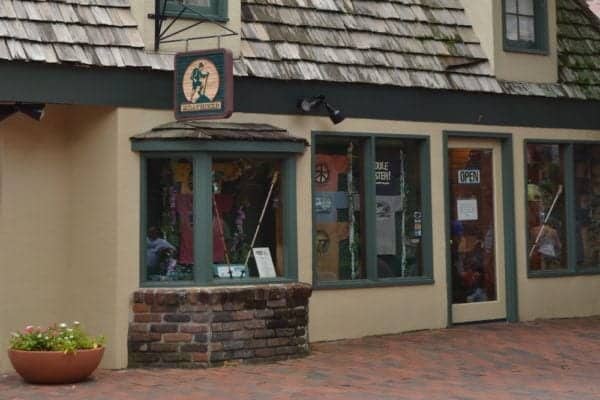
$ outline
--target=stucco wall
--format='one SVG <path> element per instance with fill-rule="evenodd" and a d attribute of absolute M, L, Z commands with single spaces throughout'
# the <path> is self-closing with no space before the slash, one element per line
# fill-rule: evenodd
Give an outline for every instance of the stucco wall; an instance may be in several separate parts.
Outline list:
<path fill-rule="evenodd" d="M 125 368 L 127 357 L 127 329 L 131 296 L 139 284 L 139 156 L 130 150 L 129 136 L 172 119 L 172 112 L 128 109 L 117 110 L 95 107 L 51 106 L 42 124 L 17 115 L 0 123 L 0 248 L 2 255 L 0 289 L 0 336 L 5 346 L 8 331 L 26 324 L 77 319 L 85 322 L 91 331 L 106 333 L 109 345 L 103 367 Z M 525 221 L 523 138 L 600 139 L 600 132 L 529 128 L 491 127 L 350 119 L 334 127 L 328 118 L 254 115 L 236 113 L 229 121 L 269 123 L 287 128 L 292 134 L 310 139 L 311 131 L 370 132 L 431 135 L 431 182 L 433 202 L 434 284 L 422 286 L 332 290 L 316 290 L 310 300 L 309 336 L 311 341 L 347 338 L 446 326 L 446 277 L 444 217 L 442 133 L 444 129 L 513 133 L 514 139 L 516 220 Z M 519 311 L 522 319 L 600 314 L 600 276 L 528 279 L 526 273 L 525 227 L 518 226 L 516 230 L 518 273 Z M 311 159 L 308 151 L 297 160 L 299 278 L 304 282 L 312 282 L 312 220 L 301 216 L 311 215 L 310 186 Z M 6 357 L 0 352 L 0 371 L 9 369 Z"/>
<path fill-rule="evenodd" d="M 48 113 L 43 125 L 23 115 L 16 115 L 0 123 L 0 324 L 0 371 L 7 370 L 9 365 L 4 350 L 8 344 L 9 333 L 28 324 L 46 324 L 62 318 L 64 308 L 69 300 L 66 276 L 69 254 L 68 232 L 70 228 L 67 219 L 69 204 L 68 190 L 69 162 L 64 150 L 67 142 L 65 131 L 64 110 L 57 110 Z"/>
<path fill-rule="evenodd" d="M 463 5 L 484 50 L 491 62 L 495 76 L 502 80 L 528 82 L 557 82 L 558 76 L 556 9 L 556 0 L 547 0 L 548 18 L 548 54 L 535 54 L 509 51 L 505 51 L 503 46 L 503 23 L 502 0 L 461 0 Z"/>

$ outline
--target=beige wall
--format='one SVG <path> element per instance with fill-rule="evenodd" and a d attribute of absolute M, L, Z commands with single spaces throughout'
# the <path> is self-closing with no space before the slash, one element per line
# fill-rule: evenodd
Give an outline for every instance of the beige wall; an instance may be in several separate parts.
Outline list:
<path fill-rule="evenodd" d="M 47 324 L 63 317 L 62 313 L 68 301 L 67 290 L 68 286 L 64 279 L 68 263 L 69 244 L 67 238 L 69 229 L 68 218 L 68 186 L 69 164 L 64 150 L 67 139 L 65 132 L 64 114 L 60 112 L 49 112 L 43 125 L 23 115 L 15 115 L 0 123 L 0 323 L 0 371 L 8 370 L 8 364 L 4 350 L 7 346 L 9 333 L 30 324 Z"/>
<path fill-rule="evenodd" d="M 86 323 L 91 331 L 105 333 L 109 348 L 102 366 L 112 368 L 124 368 L 127 360 L 126 338 L 131 294 L 139 285 L 139 156 L 130 150 L 129 136 L 173 119 L 170 111 L 50 106 L 46 117 L 41 124 L 16 115 L 0 124 L 0 249 L 2 253 L 0 292 L 0 336 L 6 346 L 6 333 L 25 324 L 77 319 Z M 230 122 L 264 122 L 287 128 L 292 134 L 310 139 L 310 131 L 369 132 L 430 135 L 434 232 L 433 236 L 434 284 L 422 286 L 314 291 L 311 299 L 309 335 L 312 341 L 348 338 L 446 326 L 446 279 L 443 180 L 442 130 L 507 132 L 514 135 L 516 221 L 524 221 L 523 138 L 600 139 L 600 131 L 538 129 L 534 128 L 491 127 L 350 119 L 334 127 L 327 118 L 291 116 L 268 116 L 236 113 Z M 600 314 L 600 276 L 542 279 L 527 279 L 525 265 L 526 251 L 525 228 L 516 227 L 518 272 L 519 310 L 522 319 Z M 298 158 L 298 216 L 299 276 L 301 281 L 312 282 L 312 220 L 300 216 L 311 215 L 310 186 L 310 152 Z M 0 371 L 9 369 L 6 357 L 0 352 Z"/>
<path fill-rule="evenodd" d="M 154 0 L 136 0 L 131 2 L 131 9 L 147 49 L 154 50 L 154 20 L 147 17 L 150 14 L 154 14 Z M 233 53 L 235 59 L 239 56 L 241 20 L 241 7 L 240 0 L 228 0 L 228 21 L 221 23 L 229 29 L 239 34 L 238 35 L 221 38 L 220 47 L 230 49 Z M 195 50 L 210 49 L 219 47 L 219 40 L 215 38 L 204 39 L 178 43 L 166 43 L 160 45 L 160 52 L 170 53 Z M 227 31 L 213 23 L 206 22 L 198 26 L 180 33 L 166 40 L 177 39 L 186 39 L 214 35 L 228 34 Z M 198 20 L 184 19 L 180 19 L 171 26 L 167 34 L 175 32 L 198 22 Z M 163 22 L 163 30 L 173 20 L 168 19 Z"/>
<path fill-rule="evenodd" d="M 491 62 L 494 73 L 497 78 L 502 80 L 528 82 L 540 82 L 549 83 L 558 81 L 557 35 L 556 18 L 556 0 L 547 0 L 548 16 L 548 54 L 534 54 L 504 51 L 503 44 L 503 25 L 502 0 L 462 0 L 468 17 L 472 24 L 484 50 Z"/>

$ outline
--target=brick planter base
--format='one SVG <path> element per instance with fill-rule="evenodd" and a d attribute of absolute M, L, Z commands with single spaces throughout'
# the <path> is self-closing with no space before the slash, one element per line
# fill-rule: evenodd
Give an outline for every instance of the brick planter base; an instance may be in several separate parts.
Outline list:
<path fill-rule="evenodd" d="M 188 368 L 218 366 L 230 362 L 274 361 L 309 354 L 307 335 L 308 313 L 308 300 L 311 294 L 311 285 L 295 283 L 224 288 L 142 289 L 135 292 L 133 298 L 133 320 L 130 324 L 128 337 L 129 353 L 129 366 L 176 367 Z"/>

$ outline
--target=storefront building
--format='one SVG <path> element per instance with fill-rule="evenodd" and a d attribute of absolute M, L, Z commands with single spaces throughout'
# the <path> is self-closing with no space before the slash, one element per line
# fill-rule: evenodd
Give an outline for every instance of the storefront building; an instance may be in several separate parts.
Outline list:
<path fill-rule="evenodd" d="M 103 367 L 124 368 L 130 365 L 213 365 L 256 358 L 271 359 L 306 354 L 309 342 L 439 328 L 462 322 L 583 316 L 600 314 L 600 23 L 580 0 L 450 0 L 375 2 L 306 2 L 212 1 L 182 9 L 177 1 L 167 1 L 163 9 L 148 1 L 93 0 L 35 2 L 12 0 L 0 13 L 0 250 L 2 256 L 0 288 L 0 338 L 24 325 L 77 319 L 92 331 L 105 333 L 109 344 Z M 173 52 L 215 47 L 219 44 L 233 52 L 233 113 L 229 119 L 173 121 Z M 206 71 L 199 70 L 190 82 L 202 89 Z M 199 14 L 214 21 L 176 32 L 197 22 Z M 155 28 L 154 12 L 170 18 Z M 0 355 L 0 371 L 10 370 L 7 359 Z M 199 96 L 218 96 L 199 89 Z"/>

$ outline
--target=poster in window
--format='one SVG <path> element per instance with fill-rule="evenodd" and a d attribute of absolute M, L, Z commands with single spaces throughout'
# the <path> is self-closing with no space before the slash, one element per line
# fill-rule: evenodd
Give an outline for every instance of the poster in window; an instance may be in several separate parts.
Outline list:
<path fill-rule="evenodd" d="M 270 251 L 269 247 L 258 247 L 252 249 L 258 272 L 260 278 L 275 278 L 276 274 L 273 262 Z"/>

